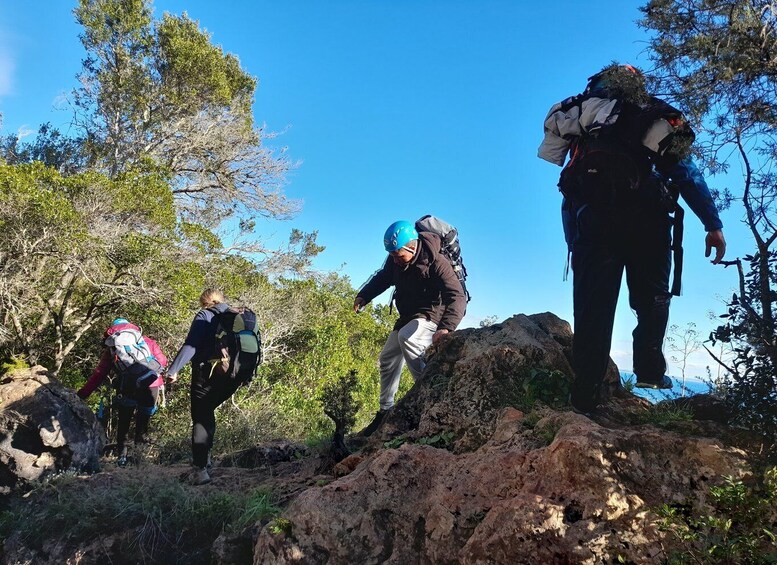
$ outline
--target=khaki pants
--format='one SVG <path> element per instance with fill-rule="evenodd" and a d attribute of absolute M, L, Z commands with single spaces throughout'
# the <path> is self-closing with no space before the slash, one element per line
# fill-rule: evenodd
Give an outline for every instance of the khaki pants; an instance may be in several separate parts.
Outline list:
<path fill-rule="evenodd" d="M 399 385 L 402 368 L 406 364 L 415 381 L 419 378 L 426 364 L 424 358 L 425 351 L 432 342 L 432 338 L 437 329 L 437 325 L 424 319 L 414 319 L 398 330 L 390 333 L 379 357 L 379 363 L 381 379 L 380 410 L 387 410 L 393 407 L 396 393 Z"/>

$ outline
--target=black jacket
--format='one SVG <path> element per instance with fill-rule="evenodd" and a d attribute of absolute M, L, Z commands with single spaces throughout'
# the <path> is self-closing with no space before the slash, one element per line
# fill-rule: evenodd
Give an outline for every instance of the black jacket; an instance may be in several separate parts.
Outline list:
<path fill-rule="evenodd" d="M 453 270 L 449 261 L 440 253 L 441 241 L 437 235 L 421 231 L 419 235 L 419 248 L 413 261 L 408 266 L 398 266 L 390 257 L 379 271 L 362 287 L 357 296 L 368 303 L 391 286 L 395 287 L 395 301 L 400 317 L 393 328 L 397 330 L 413 319 L 424 318 L 437 324 L 438 328 L 454 331 L 463 318 L 466 308 L 466 300 L 461 284 Z"/>

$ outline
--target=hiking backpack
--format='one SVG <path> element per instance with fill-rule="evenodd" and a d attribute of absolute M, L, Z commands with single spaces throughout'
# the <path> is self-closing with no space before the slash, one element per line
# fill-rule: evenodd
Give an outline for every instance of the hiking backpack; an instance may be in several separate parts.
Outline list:
<path fill-rule="evenodd" d="M 468 302 L 470 301 L 471 297 L 466 287 L 467 271 L 462 259 L 457 229 L 453 226 L 442 220 L 432 215 L 426 215 L 415 222 L 416 231 L 433 233 L 439 236 L 441 240 L 441 253 L 450 263 L 461 285 Z"/>
<path fill-rule="evenodd" d="M 673 165 L 686 157 L 694 140 L 694 133 L 678 110 L 662 100 L 652 98 L 649 103 L 641 106 L 629 103 L 616 103 L 607 121 L 583 133 L 572 143 L 570 160 L 561 172 L 558 186 L 564 196 L 561 213 L 565 238 L 570 252 L 577 237 L 579 214 L 588 205 L 617 210 L 617 204 L 629 201 L 657 207 L 672 215 L 672 249 L 674 264 L 674 270 L 671 294 L 680 296 L 683 261 L 682 239 L 684 211 L 678 202 L 679 190 L 653 170 L 654 164 Z"/>
<path fill-rule="evenodd" d="M 114 387 L 120 392 L 130 392 L 136 389 L 141 381 L 157 377 L 165 369 L 162 365 L 154 356 L 139 330 L 132 328 L 126 328 L 109 335 L 104 342 L 111 353 L 113 368 L 117 377 L 114 381 Z"/>
<path fill-rule="evenodd" d="M 256 370 L 262 359 L 261 344 L 261 336 L 256 315 L 249 307 L 229 308 L 223 312 L 213 311 L 217 322 L 216 341 L 216 357 L 212 361 L 212 374 L 222 375 L 247 383 L 254 377 Z"/>

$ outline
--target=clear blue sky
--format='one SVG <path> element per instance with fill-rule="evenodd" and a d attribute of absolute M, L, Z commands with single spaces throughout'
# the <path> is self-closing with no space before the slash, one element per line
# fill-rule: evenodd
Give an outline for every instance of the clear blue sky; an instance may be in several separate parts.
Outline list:
<path fill-rule="evenodd" d="M 572 322 L 572 283 L 561 281 L 567 253 L 559 220 L 558 168 L 535 157 L 549 105 L 583 89 L 588 77 L 612 60 L 646 65 L 646 34 L 635 25 L 642 2 L 634 0 L 588 0 L 558 0 L 554 2 L 407 0 L 253 1 L 158 0 L 154 14 L 186 12 L 212 35 L 212 41 L 240 58 L 243 68 L 260 79 L 254 115 L 271 130 L 285 132 L 276 142 L 302 163 L 288 178 L 287 194 L 305 201 L 302 213 L 289 223 L 263 226 L 263 231 L 285 237 L 291 227 L 319 231 L 319 242 L 327 247 L 315 265 L 321 270 L 339 270 L 358 286 L 383 262 L 382 234 L 391 221 L 432 213 L 458 226 L 473 299 L 463 325 L 474 326 L 485 317 L 551 311 Z M 1 134 L 32 130 L 48 120 L 66 133 L 70 119 L 64 96 L 75 86 L 83 51 L 71 11 L 76 2 L 32 0 L 0 4 L 0 110 L 3 115 Z M 706 334 L 712 326 L 707 312 L 722 312 L 722 296 L 729 296 L 736 283 L 734 271 L 711 266 L 704 256 L 703 229 L 691 213 L 686 219 L 684 295 L 673 302 L 671 322 L 683 326 L 691 320 Z M 623 291 L 617 317 L 612 355 L 622 370 L 631 369 L 631 335 L 635 321 Z M 737 211 L 723 214 L 730 258 L 748 251 Z M 694 373 L 701 375 L 711 362 L 705 354 L 695 357 Z M 712 186 L 722 186 L 720 180 L 709 179 Z"/>

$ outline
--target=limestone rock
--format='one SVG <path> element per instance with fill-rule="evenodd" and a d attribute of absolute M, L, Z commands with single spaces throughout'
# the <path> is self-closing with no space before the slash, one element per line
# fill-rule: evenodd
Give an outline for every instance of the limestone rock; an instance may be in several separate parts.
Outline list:
<path fill-rule="evenodd" d="M 528 315 L 519 314 L 501 323 L 478 329 L 467 329 L 455 332 L 438 347 L 429 351 L 429 362 L 420 380 L 397 405 L 374 436 L 379 441 L 410 432 L 411 437 L 429 437 L 444 431 L 452 431 L 457 436 L 455 451 L 464 451 L 477 448 L 492 434 L 497 414 L 503 407 L 518 405 L 527 393 L 527 383 L 533 370 L 556 371 L 572 380 L 572 331 L 569 324 L 551 313 Z M 604 397 L 624 394 L 617 369 L 611 362 L 605 380 Z M 531 386 L 538 391 L 545 391 L 545 386 L 539 379 Z"/>
<path fill-rule="evenodd" d="M 711 479 L 725 475 L 742 476 L 747 468 L 745 454 L 709 438 L 690 438 L 645 427 L 612 430 L 571 412 L 555 413 L 539 424 L 559 428 L 554 440 L 547 447 L 533 448 L 514 413 L 506 410 L 493 437 L 476 451 L 458 455 L 442 449 L 406 444 L 397 449 L 382 450 L 346 476 L 327 485 L 303 492 L 283 515 L 291 522 L 291 534 L 262 532 L 255 551 L 255 563 L 399 563 L 422 562 L 447 563 L 595 563 L 623 558 L 627 562 L 655 562 L 662 550 L 662 536 L 651 522 L 649 510 L 663 503 L 703 497 Z"/>
<path fill-rule="evenodd" d="M 568 324 L 551 314 L 514 317 L 499 325 L 457 332 L 434 351 L 424 375 L 404 397 L 361 453 L 343 461 L 337 470 L 341 478 L 302 492 L 283 513 L 284 527 L 264 527 L 255 546 L 254 563 L 601 563 L 606 562 L 647 563 L 660 561 L 670 540 L 656 526 L 652 510 L 663 503 L 704 501 L 709 486 L 727 475 L 741 478 L 749 472 L 747 453 L 720 440 L 714 423 L 690 428 L 694 435 L 627 423 L 617 415 L 646 409 L 644 401 L 631 397 L 618 387 L 618 373 L 613 365 L 607 376 L 610 414 L 595 421 L 562 408 L 527 412 L 522 399 L 532 368 L 571 374 L 571 331 Z M 419 443 L 444 430 L 455 437 L 448 450 Z M 386 448 L 386 441 L 401 434 L 406 443 L 397 448 Z"/>
<path fill-rule="evenodd" d="M 50 474 L 66 470 L 82 472 L 93 472 L 99 468 L 99 456 L 104 442 L 102 430 L 93 413 L 77 395 L 48 374 L 45 368 L 38 366 L 30 369 L 13 371 L 0 377 L 0 486 L 5 492 L 26 482 L 40 480 Z"/>

